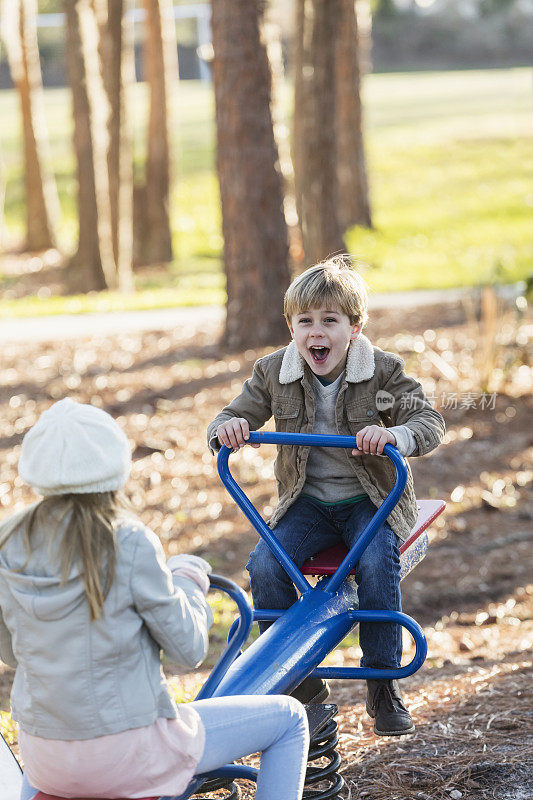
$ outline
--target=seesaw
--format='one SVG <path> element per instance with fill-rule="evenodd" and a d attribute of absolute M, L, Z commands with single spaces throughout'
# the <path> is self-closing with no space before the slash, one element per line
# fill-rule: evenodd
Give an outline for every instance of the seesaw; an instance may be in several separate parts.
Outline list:
<path fill-rule="evenodd" d="M 350 576 L 358 559 L 400 498 L 407 480 L 406 462 L 396 448 L 387 443 L 383 451 L 396 468 L 396 478 L 394 486 L 351 549 L 338 545 L 308 560 L 301 570 L 295 565 L 259 513 L 231 475 L 228 462 L 232 451 L 223 446 L 218 455 L 218 470 L 225 487 L 254 527 L 266 542 L 301 594 L 297 602 L 288 610 L 252 610 L 244 590 L 222 576 L 211 575 L 211 588 L 227 593 L 237 604 L 239 615 L 230 629 L 227 647 L 195 699 L 230 695 L 289 694 L 308 675 L 330 679 L 391 679 L 407 677 L 417 671 L 425 660 L 427 645 L 423 632 L 415 620 L 401 612 L 358 609 L 357 588 Z M 398 669 L 373 669 L 357 667 L 320 667 L 324 660 L 360 622 L 398 623 L 408 630 L 415 643 L 415 653 L 410 663 Z M 307 706 L 311 742 L 304 800 L 335 800 L 345 783 L 338 771 L 342 759 L 335 750 L 338 739 L 334 703 Z M 257 769 L 245 765 L 230 764 L 211 773 L 195 776 L 183 794 L 159 800 L 185 800 L 221 789 L 226 791 L 225 800 L 236 800 L 241 794 L 235 779 L 257 780 Z M 418 518 L 409 538 L 400 546 L 402 579 L 424 556 L 428 547 L 427 528 L 445 508 L 444 501 L 424 500 L 419 502 Z M 250 432 L 249 443 L 301 446 L 328 446 L 355 449 L 356 437 L 288 433 Z M 22 775 L 6 744 L 0 751 L 0 789 L 5 771 L 6 790 L 1 794 L 2 800 L 17 800 Z M 274 623 L 243 652 L 242 647 L 247 642 L 253 622 L 266 621 Z M 38 791 L 34 800 L 62 800 Z M 318 576 L 317 584 L 313 587 L 305 575 Z"/>

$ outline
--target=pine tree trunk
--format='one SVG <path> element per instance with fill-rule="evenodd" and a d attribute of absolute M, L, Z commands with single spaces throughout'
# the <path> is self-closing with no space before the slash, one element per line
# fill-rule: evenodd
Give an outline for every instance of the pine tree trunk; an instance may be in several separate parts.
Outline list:
<path fill-rule="evenodd" d="M 282 178 L 280 174 L 270 111 L 271 93 L 271 79 L 267 55 L 259 33 L 263 4 L 258 0 L 214 0 L 212 7 L 212 23 L 214 54 L 213 75 L 215 94 L 217 130 L 217 165 L 221 197 L 224 244 L 224 259 L 227 281 L 227 315 L 224 342 L 232 349 L 279 342 L 286 339 L 287 333 L 282 311 L 283 294 L 289 282 L 287 231 L 283 210 Z"/>
<path fill-rule="evenodd" d="M 127 290 L 132 287 L 132 169 L 130 139 L 125 110 L 125 86 L 131 66 L 128 49 L 124 42 L 123 27 L 124 23 L 123 0 L 65 0 L 67 26 L 67 62 L 73 97 L 74 123 L 74 142 L 78 165 L 79 200 L 78 204 L 79 224 L 78 250 L 70 265 L 71 287 L 78 291 L 105 288 Z"/>
<path fill-rule="evenodd" d="M 78 291 L 100 290 L 106 288 L 106 280 L 103 269 L 100 247 L 91 118 L 91 107 L 88 94 L 88 80 L 86 62 L 82 45 L 82 16 L 93 12 L 88 0 L 65 0 L 66 30 L 66 50 L 68 75 L 72 93 L 74 128 L 74 146 L 77 164 L 79 233 L 77 253 L 72 257 L 69 267 L 69 282 L 71 290 Z"/>
<path fill-rule="evenodd" d="M 3 236 L 4 220 L 4 215 L 5 193 L 6 186 L 4 170 L 4 164 L 2 156 L 2 151 L 0 146 L 0 248 L 2 245 Z"/>
<path fill-rule="evenodd" d="M 291 154 L 290 135 L 290 129 L 285 112 L 284 97 L 285 70 L 282 47 L 280 23 L 276 16 L 276 12 L 280 7 L 271 2 L 267 7 L 267 11 L 261 29 L 261 35 L 265 45 L 272 76 L 272 100 L 271 107 L 273 123 L 274 136 L 279 156 L 279 167 L 283 180 L 284 202 L 284 212 L 289 235 L 291 260 L 298 266 L 303 258 L 301 234 L 296 206 L 293 163 Z"/>
<path fill-rule="evenodd" d="M 339 216 L 343 231 L 356 224 L 368 227 L 372 226 L 363 138 L 361 91 L 361 76 L 359 52 L 359 34 L 354 0 L 340 0 L 340 18 L 338 28 L 338 39 L 335 50 L 337 112 L 336 113 L 338 158 L 337 171 L 339 190 Z"/>
<path fill-rule="evenodd" d="M 55 225 L 59 217 L 59 204 L 54 177 L 49 168 L 49 149 L 44 107 L 43 90 L 36 28 L 37 0 L 5 0 L 2 5 L 3 19 L 2 30 L 12 78 L 20 99 L 22 117 L 26 219 L 26 249 L 32 251 L 56 247 Z"/>
<path fill-rule="evenodd" d="M 303 125 L 306 117 L 305 99 L 303 71 L 304 65 L 304 32 L 305 6 L 306 0 L 296 0 L 295 12 L 296 16 L 295 23 L 294 56 L 294 103 L 292 149 L 292 158 L 294 173 L 295 197 L 295 204 L 301 232 L 302 210 L 302 183 L 304 168 L 302 160 Z M 302 245 L 301 261 L 305 258 Z"/>
<path fill-rule="evenodd" d="M 300 220 L 306 263 L 315 263 L 331 255 L 345 250 L 339 218 L 336 133 L 335 126 L 336 103 L 335 90 L 335 61 L 334 54 L 339 13 L 339 0 L 307 0 L 301 11 L 301 35 L 302 49 L 301 74 L 296 82 L 297 89 L 302 95 L 295 99 L 295 113 L 301 115 L 295 122 L 298 153 L 295 164 L 300 210 Z"/>
<path fill-rule="evenodd" d="M 150 102 L 147 141 L 146 179 L 144 186 L 136 188 L 135 233 L 135 264 L 165 263 L 172 260 L 173 255 L 169 208 L 170 194 L 171 157 L 170 153 L 173 86 L 178 84 L 177 48 L 171 0 L 143 0 L 146 16 L 146 36 L 144 50 L 145 77 L 149 87 Z"/>
<path fill-rule="evenodd" d="M 100 45 L 99 49 L 104 87 L 109 105 L 107 162 L 112 243 L 115 268 L 119 289 L 126 291 L 132 288 L 133 212 L 133 168 L 131 138 L 126 109 L 126 88 L 133 78 L 133 69 L 131 44 L 125 30 L 124 9 L 124 0 L 96 0 L 95 5 L 100 36 Z"/>

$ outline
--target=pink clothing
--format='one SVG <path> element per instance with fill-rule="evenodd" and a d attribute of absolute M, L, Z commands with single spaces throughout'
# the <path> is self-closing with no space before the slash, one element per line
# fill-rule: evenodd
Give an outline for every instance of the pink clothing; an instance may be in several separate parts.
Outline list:
<path fill-rule="evenodd" d="M 19 744 L 27 776 L 31 785 L 46 793 L 70 797 L 87 796 L 93 798 L 119 797 L 132 799 L 180 794 L 185 790 L 204 751 L 205 731 L 199 714 L 188 705 L 178 705 L 178 719 L 158 718 L 152 725 L 85 740 L 55 740 L 32 736 L 19 729 Z"/>

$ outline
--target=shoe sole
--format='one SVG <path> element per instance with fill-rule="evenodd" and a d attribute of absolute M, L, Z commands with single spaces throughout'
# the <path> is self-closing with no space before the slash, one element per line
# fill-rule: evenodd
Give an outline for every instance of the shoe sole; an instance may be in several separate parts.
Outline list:
<path fill-rule="evenodd" d="M 379 730 L 374 726 L 373 730 L 375 734 L 379 736 L 401 736 L 413 733 L 416 730 L 414 725 L 409 729 L 404 730 L 384 731 Z"/>
<path fill-rule="evenodd" d="M 410 734 L 415 731 L 415 726 L 414 724 L 408 729 L 404 730 L 384 731 L 377 729 L 374 724 L 373 730 L 376 735 L 383 736 L 398 736 Z M 376 717 L 372 710 L 367 703 L 366 710 L 369 716 L 373 719 Z"/>

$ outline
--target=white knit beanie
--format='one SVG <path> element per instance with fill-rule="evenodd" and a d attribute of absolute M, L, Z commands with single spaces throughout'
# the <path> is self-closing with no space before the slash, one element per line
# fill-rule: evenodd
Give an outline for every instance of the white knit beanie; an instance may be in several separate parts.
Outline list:
<path fill-rule="evenodd" d="M 127 437 L 120 427 L 108 413 L 94 406 L 78 403 L 68 397 L 57 402 L 45 411 L 24 437 L 18 471 L 23 480 L 44 496 L 72 493 L 87 493 L 113 491 L 123 487 L 128 478 L 131 467 L 131 450 Z"/>

